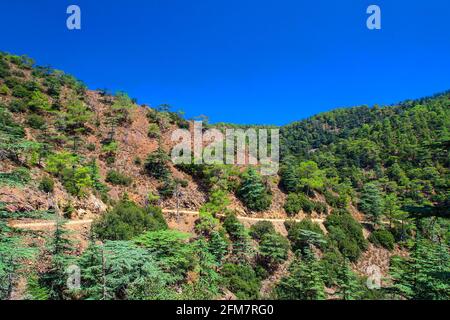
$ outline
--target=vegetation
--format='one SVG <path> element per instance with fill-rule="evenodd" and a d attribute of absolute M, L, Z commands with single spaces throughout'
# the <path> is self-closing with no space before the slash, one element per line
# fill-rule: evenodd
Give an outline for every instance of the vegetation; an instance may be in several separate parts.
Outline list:
<path fill-rule="evenodd" d="M 106 177 L 106 182 L 108 182 L 114 185 L 119 185 L 128 186 L 132 183 L 132 179 L 129 177 L 119 172 L 114 170 L 109 170 Z"/>
<path fill-rule="evenodd" d="M 393 250 L 394 248 L 395 239 L 391 232 L 387 230 L 377 230 L 373 232 L 372 232 L 368 239 L 369 241 L 378 246 L 381 246 L 389 250 Z"/>
<path fill-rule="evenodd" d="M 0 53 L 0 186 L 5 200 L 0 201 L 0 299 L 10 299 L 19 286 L 24 291 L 23 298 L 36 300 L 61 299 L 145 300 L 150 299 L 220 299 L 230 292 L 239 299 L 275 298 L 280 299 L 421 299 L 448 300 L 450 296 L 449 219 L 449 93 L 384 107 L 359 107 L 330 111 L 281 128 L 281 160 L 279 177 L 262 177 L 255 167 L 242 168 L 232 165 L 180 164 L 172 167 L 165 140 L 175 128 L 190 128 L 190 123 L 168 105 L 137 110 L 136 100 L 121 91 L 113 95 L 104 90 L 87 94 L 85 85 L 73 77 L 53 68 L 37 66 L 27 57 Z M 391 257 L 388 274 L 379 290 L 369 289 L 359 267 L 367 264 L 366 256 L 373 257 L 368 241 L 400 255 Z M 190 234 L 170 229 L 159 206 L 163 202 L 165 207 L 177 208 L 202 206 Z M 139 133 L 158 140 L 159 149 L 147 155 L 135 150 L 127 132 L 136 132 L 133 119 L 137 111 L 147 110 L 148 128 Z M 72 235 L 65 227 L 66 220 L 84 211 L 99 216 L 92 226 L 87 248 L 73 242 L 84 234 Z M 45 238 L 42 232 L 11 228 L 8 222 L 22 219 L 54 220 L 57 228 Z M 287 237 L 277 232 L 280 222 L 243 220 L 239 215 L 242 205 L 249 216 L 283 215 L 282 205 L 288 215 L 285 222 Z M 70 266 L 80 267 L 81 288 L 67 287 Z M 170 221 L 186 230 L 192 224 L 185 224 L 185 215 L 170 213 Z M 150 184 L 137 186 L 133 181 L 139 168 Z M 207 125 L 223 130 L 237 126 L 229 124 Z M 318 214 L 325 218 L 324 223 L 314 221 Z M 300 212 L 312 216 L 299 221 L 303 216 Z"/>
<path fill-rule="evenodd" d="M 237 190 L 237 194 L 247 207 L 252 210 L 257 211 L 262 211 L 268 209 L 271 203 L 271 197 L 267 188 L 264 184 L 261 178 L 258 174 L 254 168 L 249 168 L 243 175 L 241 184 Z"/>
<path fill-rule="evenodd" d="M 124 199 L 120 202 L 111 210 L 104 215 L 94 224 L 93 229 L 95 233 L 100 239 L 115 240 L 129 240 L 146 231 L 152 231 L 166 228 L 166 224 L 162 216 L 160 209 L 155 207 L 141 208 L 132 201 Z"/>

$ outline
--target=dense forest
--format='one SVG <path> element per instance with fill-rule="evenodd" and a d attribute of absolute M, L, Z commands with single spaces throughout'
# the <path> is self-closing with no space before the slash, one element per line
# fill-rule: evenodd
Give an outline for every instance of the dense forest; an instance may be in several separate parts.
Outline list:
<path fill-rule="evenodd" d="M 359 300 L 364 299 L 421 299 L 448 300 L 450 296 L 450 210 L 449 167 L 450 92 L 388 106 L 364 106 L 334 110 L 281 127 L 281 162 L 279 174 L 274 177 L 262 176 L 256 166 L 246 166 L 191 164 L 175 165 L 170 162 L 170 134 L 177 128 L 190 129 L 192 122 L 166 104 L 154 108 L 139 104 L 123 92 L 112 93 L 105 89 L 89 90 L 81 81 L 61 71 L 36 65 L 29 57 L 0 53 L 0 299 L 57 300 L 244 299 L 318 300 L 323 299 Z M 196 214 L 190 223 L 180 213 L 180 208 L 189 209 Z M 212 126 L 221 129 L 237 126 L 221 123 Z M 379 266 L 377 262 L 385 267 L 373 274 L 370 268 Z M 77 230 L 76 223 L 87 223 Z"/>

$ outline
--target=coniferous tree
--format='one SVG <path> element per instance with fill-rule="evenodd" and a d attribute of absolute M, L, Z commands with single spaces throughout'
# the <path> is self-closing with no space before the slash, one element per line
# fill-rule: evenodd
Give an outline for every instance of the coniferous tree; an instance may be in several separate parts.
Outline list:
<path fill-rule="evenodd" d="M 290 274 L 282 279 L 275 289 L 276 296 L 282 300 L 323 300 L 326 298 L 325 287 L 319 262 L 311 251 L 307 251 L 304 258 L 301 260 L 295 260 L 289 269 Z"/>
<path fill-rule="evenodd" d="M 247 207 L 251 210 L 257 211 L 261 211 L 265 210 L 269 208 L 271 204 L 271 197 L 268 191 L 261 178 L 258 174 L 255 169 L 251 168 L 244 173 L 242 178 L 242 182 L 237 193 L 239 197 Z"/>
<path fill-rule="evenodd" d="M 356 274 L 352 271 L 348 261 L 345 259 L 338 272 L 336 282 L 338 288 L 336 294 L 340 299 L 345 300 L 357 300 L 361 299 L 364 293 L 361 283 Z"/>
<path fill-rule="evenodd" d="M 372 183 L 367 183 L 362 189 L 360 201 L 359 205 L 361 210 L 365 213 L 371 216 L 375 222 L 378 222 L 380 218 L 383 211 L 383 203 L 381 193 L 376 185 Z"/>

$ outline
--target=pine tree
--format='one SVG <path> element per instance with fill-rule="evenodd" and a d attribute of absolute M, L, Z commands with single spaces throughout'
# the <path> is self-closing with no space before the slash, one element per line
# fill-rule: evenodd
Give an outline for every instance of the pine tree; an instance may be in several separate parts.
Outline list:
<path fill-rule="evenodd" d="M 343 300 L 356 300 L 361 299 L 364 292 L 362 289 L 361 284 L 357 276 L 351 269 L 349 263 L 347 259 L 345 259 L 342 265 L 337 274 L 336 282 L 338 289 L 336 295 Z"/>
<path fill-rule="evenodd" d="M 242 178 L 242 182 L 237 193 L 239 197 L 247 207 L 251 210 L 257 211 L 261 211 L 265 210 L 269 208 L 271 204 L 271 197 L 268 192 L 268 191 L 261 178 L 258 174 L 254 168 L 250 168 L 243 174 Z"/>
<path fill-rule="evenodd" d="M 67 268 L 74 259 L 70 254 L 73 250 L 73 243 L 68 238 L 68 232 L 64 227 L 65 222 L 59 216 L 59 210 L 56 204 L 56 228 L 53 237 L 51 241 L 50 250 L 52 258 L 49 270 L 42 274 L 40 279 L 43 286 L 47 288 L 50 298 L 56 300 L 63 300 L 69 296 L 69 289 L 67 286 Z"/>
<path fill-rule="evenodd" d="M 366 214 L 371 216 L 375 222 L 378 222 L 382 213 L 383 207 L 383 203 L 381 193 L 377 186 L 372 183 L 368 183 L 364 185 L 364 186 L 361 192 L 361 196 L 359 205 L 361 210 Z"/>
<path fill-rule="evenodd" d="M 390 274 L 392 278 L 393 282 L 391 289 L 393 293 L 407 299 L 413 299 L 448 300 L 450 297 L 450 287 L 449 283 L 450 275 L 450 258 L 448 245 L 444 243 L 433 243 L 419 235 L 412 250 L 410 257 L 404 258 L 394 257 L 391 262 Z"/>
<path fill-rule="evenodd" d="M 8 227 L 0 220 L 0 300 L 6 300 L 10 299 L 14 287 L 19 277 L 25 274 L 25 270 L 22 268 L 27 260 L 33 259 L 35 255 L 35 250 L 29 248 L 24 245 L 22 239 L 12 234 L 13 230 Z"/>
<path fill-rule="evenodd" d="M 307 251 L 304 258 L 301 261 L 297 260 L 294 261 L 289 269 L 290 273 L 287 277 L 284 277 L 276 287 L 275 292 L 278 298 L 282 300 L 324 300 L 326 297 L 324 284 L 321 270 L 321 266 L 311 251 Z"/>

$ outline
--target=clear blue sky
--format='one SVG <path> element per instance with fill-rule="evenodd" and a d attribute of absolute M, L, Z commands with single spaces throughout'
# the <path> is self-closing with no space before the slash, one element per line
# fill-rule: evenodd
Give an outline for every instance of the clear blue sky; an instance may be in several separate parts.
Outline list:
<path fill-rule="evenodd" d="M 213 122 L 223 121 L 239 123 L 284 124 L 338 107 L 365 104 L 390 104 L 404 99 L 424 96 L 450 89 L 450 0 L 342 0 L 338 1 L 312 0 L 116 0 L 55 0 L 1 1 L 0 8 L 0 50 L 29 55 L 42 65 L 48 64 L 72 74 L 84 81 L 91 89 L 108 88 L 113 91 L 123 90 L 143 103 L 155 106 L 164 102 L 185 111 L 188 118 L 206 113 Z M 66 29 L 66 7 L 71 4 L 80 5 L 82 12 L 82 31 L 70 31 Z M 369 31 L 366 27 L 366 8 L 371 4 L 378 4 L 382 10 L 382 31 Z"/>

